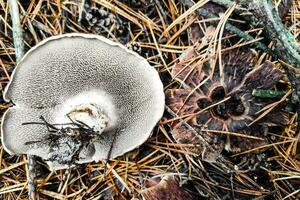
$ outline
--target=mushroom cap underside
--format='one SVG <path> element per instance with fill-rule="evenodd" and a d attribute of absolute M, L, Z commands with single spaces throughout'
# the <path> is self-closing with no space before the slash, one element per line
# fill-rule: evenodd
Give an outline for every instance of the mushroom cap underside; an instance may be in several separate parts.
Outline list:
<path fill-rule="evenodd" d="M 46 159 L 49 149 L 46 144 L 25 145 L 33 141 L 40 140 L 46 137 L 48 133 L 46 127 L 37 124 L 24 126 L 23 123 L 38 122 L 41 115 L 50 123 L 60 123 L 58 115 L 70 99 L 80 96 L 91 96 L 91 101 L 102 102 L 107 101 L 103 109 L 115 122 L 114 127 L 103 133 L 102 139 L 95 142 L 95 153 L 85 160 L 99 160 L 106 159 L 112 142 L 114 142 L 110 158 L 121 155 L 139 146 L 149 137 L 154 126 L 163 114 L 164 106 L 164 99 L 163 86 L 156 70 L 150 66 L 146 60 L 135 53 L 128 50 L 124 47 L 103 37 L 85 34 L 66 34 L 59 36 L 55 36 L 47 39 L 30 50 L 23 58 L 14 71 L 11 81 L 5 90 L 4 97 L 5 101 L 12 101 L 15 105 L 7 111 L 3 117 L 2 130 L 2 143 L 7 152 L 21 154 L 33 154 Z"/>

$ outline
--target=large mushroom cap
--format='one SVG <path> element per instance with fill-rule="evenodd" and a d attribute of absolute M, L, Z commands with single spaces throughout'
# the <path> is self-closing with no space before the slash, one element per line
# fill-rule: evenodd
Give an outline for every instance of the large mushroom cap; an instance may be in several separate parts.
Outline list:
<path fill-rule="evenodd" d="M 128 50 L 124 47 L 100 36 L 81 34 L 66 34 L 48 38 L 29 51 L 15 69 L 11 81 L 7 87 L 3 97 L 7 101 L 11 101 L 16 105 L 6 111 L 3 117 L 2 130 L 2 142 L 6 151 L 12 154 L 34 154 L 48 161 L 52 150 L 45 138 L 49 138 L 49 133 L 46 126 L 39 124 L 21 125 L 30 122 L 41 122 L 41 115 L 51 124 L 60 124 L 70 122 L 67 114 L 73 114 L 74 110 L 78 111 L 77 117 L 81 121 L 92 116 L 93 120 L 89 125 L 102 131 L 101 136 L 94 141 L 91 147 L 84 147 L 76 163 L 95 161 L 106 159 L 109 154 L 111 144 L 113 143 L 110 158 L 121 155 L 141 145 L 150 135 L 153 128 L 162 115 L 164 108 L 164 99 L 163 86 L 156 70 L 150 66 L 146 60 L 135 53 Z M 64 168 L 68 165 L 50 162 L 52 169 Z M 90 112 L 83 112 L 84 108 Z M 101 119 L 101 123 L 96 120 Z"/>

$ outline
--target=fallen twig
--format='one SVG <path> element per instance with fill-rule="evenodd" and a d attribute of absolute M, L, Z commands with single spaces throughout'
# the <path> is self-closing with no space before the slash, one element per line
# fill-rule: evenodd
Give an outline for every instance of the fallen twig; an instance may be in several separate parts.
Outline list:
<path fill-rule="evenodd" d="M 252 37 L 252 36 L 245 32 L 241 30 L 235 26 L 228 22 L 226 22 L 225 27 L 226 30 L 242 38 L 246 41 L 252 41 L 256 39 Z M 214 15 L 204 8 L 200 8 L 196 10 L 196 12 L 197 14 L 208 18 L 218 18 L 218 16 Z M 275 57 L 277 57 L 276 56 L 272 50 L 264 44 L 260 42 L 256 42 L 255 44 L 258 49 L 262 50 L 267 53 Z M 188 7 L 192 7 L 194 4 L 192 0 L 180 0 L 181 3 Z M 230 5 L 232 5 L 231 3 Z"/>
<path fill-rule="evenodd" d="M 17 63 L 20 61 L 24 54 L 24 47 L 22 30 L 19 17 L 19 10 L 18 5 L 16 0 L 9 0 L 10 9 L 10 13 L 12 21 L 13 26 L 13 30 L 14 46 L 16 59 Z"/>
<path fill-rule="evenodd" d="M 13 35 L 15 54 L 16 58 L 16 62 L 19 63 L 24 54 L 24 46 L 22 30 L 19 17 L 19 11 L 18 4 L 16 0 L 9 0 L 10 12 L 11 17 L 12 19 Z M 36 182 L 35 177 L 36 179 L 35 167 L 36 163 L 35 158 L 35 156 L 31 155 L 27 155 L 28 163 L 28 177 L 27 175 L 28 183 L 28 198 L 31 200 L 35 200 L 37 199 L 36 186 Z"/>

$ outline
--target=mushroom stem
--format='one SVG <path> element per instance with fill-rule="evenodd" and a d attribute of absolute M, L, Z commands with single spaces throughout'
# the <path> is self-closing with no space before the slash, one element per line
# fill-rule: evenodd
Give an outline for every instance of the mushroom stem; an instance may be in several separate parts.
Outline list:
<path fill-rule="evenodd" d="M 24 54 L 24 47 L 22 30 L 19 17 L 19 11 L 18 4 L 16 0 L 8 0 L 8 1 L 10 8 L 10 13 L 12 21 L 13 33 L 14 48 L 15 50 L 16 61 L 18 64 Z M 33 200 L 37 199 L 36 184 L 36 179 L 35 181 L 36 174 L 35 169 L 36 165 L 35 156 L 33 155 L 27 155 L 28 163 L 28 173 L 27 177 L 28 181 L 28 196 L 29 200 Z"/>
<path fill-rule="evenodd" d="M 97 105 L 92 104 L 88 103 L 90 104 L 83 104 L 76 107 L 67 114 L 71 121 L 79 122 L 88 127 L 93 129 L 93 130 L 99 134 L 100 134 L 107 128 L 109 121 L 109 120 L 108 116 L 104 113 L 102 111 Z"/>

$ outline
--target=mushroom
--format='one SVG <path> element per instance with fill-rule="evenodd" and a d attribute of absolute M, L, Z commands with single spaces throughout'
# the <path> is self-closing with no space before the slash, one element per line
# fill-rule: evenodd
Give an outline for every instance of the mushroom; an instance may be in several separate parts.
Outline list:
<path fill-rule="evenodd" d="M 147 140 L 153 128 L 161 117 L 164 110 L 164 95 L 162 83 L 157 72 L 144 58 L 120 45 L 100 36 L 85 34 L 73 33 L 48 38 L 37 45 L 28 52 L 14 70 L 11 80 L 4 92 L 4 99 L 13 103 L 3 116 L 1 129 L 2 133 L 2 143 L 5 150 L 11 154 L 30 154 L 38 156 L 45 160 L 52 170 L 67 168 L 76 164 L 115 158 L 139 146 Z"/>
<path fill-rule="evenodd" d="M 257 97 L 252 93 L 257 89 L 268 90 L 274 88 L 281 78 L 282 74 L 280 70 L 276 68 L 273 63 L 266 61 L 260 66 L 252 67 L 255 59 L 255 54 L 248 49 L 234 49 L 224 53 L 222 56 L 222 73 L 219 73 L 219 67 L 213 73 L 209 62 L 201 63 L 201 60 L 190 65 L 185 63 L 197 56 L 197 51 L 190 49 L 178 60 L 180 61 L 173 66 L 172 72 L 173 78 L 185 84 L 185 88 L 169 89 L 166 92 L 166 103 L 174 113 L 176 113 L 179 117 L 190 116 L 184 120 L 198 132 L 196 134 L 182 122 L 175 124 L 173 128 L 172 134 L 178 143 L 187 144 L 194 144 L 194 146 L 186 149 L 198 155 L 201 155 L 204 160 L 209 161 L 215 161 L 215 158 L 224 150 L 230 153 L 237 153 L 266 145 L 268 142 L 265 136 L 267 126 L 282 127 L 288 123 L 288 114 L 279 110 L 274 110 L 256 123 L 251 124 L 259 115 L 261 110 L 267 105 L 274 103 L 278 99 Z M 210 145 L 214 148 L 214 152 L 204 148 L 203 142 L 199 138 L 199 134 Z M 255 136 L 255 139 L 248 137 L 240 137 L 232 135 L 225 135 L 224 132 L 239 133 L 248 136 Z"/>

